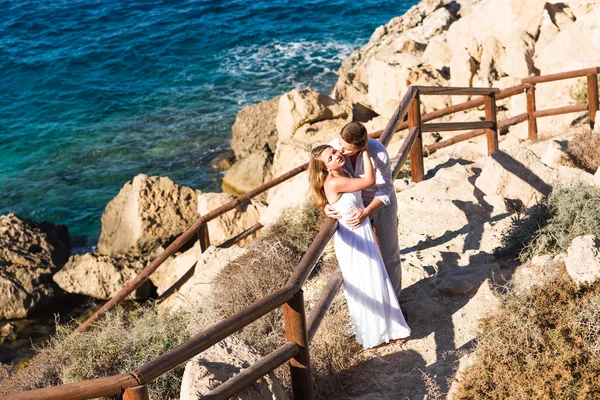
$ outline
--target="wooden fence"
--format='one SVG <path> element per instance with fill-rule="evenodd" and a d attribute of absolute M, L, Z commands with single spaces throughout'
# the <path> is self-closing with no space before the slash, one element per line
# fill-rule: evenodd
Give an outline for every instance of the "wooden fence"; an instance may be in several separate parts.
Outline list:
<path fill-rule="evenodd" d="M 541 117 L 588 110 L 592 128 L 598 106 L 598 88 L 597 77 L 600 67 L 524 79 L 522 84 L 502 91 L 492 88 L 457 88 L 410 86 L 385 129 L 372 135 L 387 146 L 395 132 L 408 128 L 409 132 L 392 163 L 394 178 L 410 155 L 412 178 L 417 182 L 423 179 L 423 154 L 486 133 L 489 155 L 498 149 L 498 129 L 528 120 L 530 139 L 535 140 L 537 136 L 536 119 Z M 190 359 L 230 335 L 278 307 L 283 307 L 287 343 L 282 346 L 204 396 L 203 399 L 226 399 L 250 385 L 269 372 L 289 361 L 294 399 L 314 399 L 311 371 L 309 345 L 342 284 L 341 271 L 336 271 L 329 280 L 310 316 L 306 319 L 302 287 L 337 228 L 337 220 L 328 219 L 300 261 L 293 274 L 282 288 L 248 306 L 239 312 L 224 319 L 175 348 L 144 364 L 130 373 L 0 396 L 0 400 L 35 400 L 39 399 L 80 400 L 106 396 L 122 395 L 125 400 L 149 400 L 147 383 Z M 114 307 L 141 284 L 169 257 L 197 234 L 203 251 L 210 245 L 207 222 L 248 201 L 255 196 L 300 173 L 306 168 L 306 163 L 271 181 L 204 215 L 178 238 L 158 257 L 95 314 L 78 328 L 79 332 L 89 328 L 105 313 Z M 589 103 L 539 111 L 535 107 L 535 84 L 544 82 L 573 78 L 587 76 Z M 524 92 L 527 97 L 527 112 L 501 122 L 496 121 L 495 101 Z M 465 95 L 482 97 L 429 113 L 421 115 L 420 95 Z M 485 109 L 485 121 L 425 124 L 434 119 L 483 105 Z M 474 129 L 442 142 L 423 147 L 421 132 Z"/>

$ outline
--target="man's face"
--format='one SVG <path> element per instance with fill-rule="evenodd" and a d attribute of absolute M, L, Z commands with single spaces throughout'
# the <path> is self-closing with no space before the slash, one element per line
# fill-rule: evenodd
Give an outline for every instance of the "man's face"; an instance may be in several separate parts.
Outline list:
<path fill-rule="evenodd" d="M 340 152 L 345 156 L 351 156 L 356 154 L 361 151 L 361 147 L 351 144 L 345 141 L 340 137 L 338 137 L 338 139 L 340 147 Z"/>

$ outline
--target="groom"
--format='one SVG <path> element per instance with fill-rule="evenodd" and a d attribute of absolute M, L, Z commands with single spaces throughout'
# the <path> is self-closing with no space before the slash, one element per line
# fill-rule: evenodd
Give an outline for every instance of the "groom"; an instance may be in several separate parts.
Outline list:
<path fill-rule="evenodd" d="M 397 205 L 389 157 L 386 148 L 376 139 L 368 139 L 366 127 L 359 122 L 351 122 L 343 127 L 338 137 L 328 144 L 341 151 L 345 158 L 344 170 L 351 176 L 355 177 L 364 175 L 361 151 L 369 140 L 368 154 L 373 164 L 376 176 L 376 181 L 374 185 L 362 191 L 362 197 L 365 208 L 357 210 L 347 221 L 349 226 L 358 227 L 366 217 L 370 218 L 377 235 L 383 260 L 396 295 L 400 296 L 401 284 L 401 276 L 400 255 L 398 239 L 398 226 Z M 341 219 L 341 214 L 336 211 L 328 204 L 325 208 L 326 215 L 332 218 Z"/>

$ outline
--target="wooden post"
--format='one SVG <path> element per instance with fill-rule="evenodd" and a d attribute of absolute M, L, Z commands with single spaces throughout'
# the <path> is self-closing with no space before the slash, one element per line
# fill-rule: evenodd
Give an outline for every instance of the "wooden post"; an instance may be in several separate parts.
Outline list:
<path fill-rule="evenodd" d="M 485 129 L 487 137 L 488 155 L 490 155 L 495 152 L 498 148 L 498 140 L 497 117 L 496 112 L 495 93 L 491 93 L 485 97 L 484 101 L 485 107 L 485 115 L 486 121 L 493 122 L 495 127 Z"/>
<path fill-rule="evenodd" d="M 534 114 L 536 110 L 535 91 L 535 84 L 526 89 L 527 108 L 528 120 L 528 140 L 536 140 L 538 135 L 536 118 Z"/>
<path fill-rule="evenodd" d="M 147 387 L 144 385 L 140 386 L 138 386 L 130 388 L 125 389 L 123 396 L 123 400 L 150 400 L 150 399 Z"/>
<path fill-rule="evenodd" d="M 203 253 L 210 245 L 210 240 L 208 228 L 208 224 L 209 223 L 205 222 L 200 227 L 198 231 L 198 239 L 200 244 L 201 252 Z"/>
<path fill-rule="evenodd" d="M 423 150 L 421 124 L 420 101 L 420 94 L 417 92 L 409 107 L 408 116 L 409 129 L 415 127 L 418 129 L 418 133 L 412 146 L 410 153 L 411 173 L 413 182 L 421 182 L 424 177 Z"/>
<path fill-rule="evenodd" d="M 290 360 L 290 365 L 293 396 L 293 400 L 314 400 L 314 394 L 309 353 L 309 346 L 303 296 L 303 292 L 301 289 L 293 298 L 283 305 L 283 310 L 285 323 L 286 339 L 299 345 L 300 351 L 297 356 Z"/>
<path fill-rule="evenodd" d="M 588 109 L 589 113 L 590 125 L 591 129 L 594 129 L 595 123 L 595 117 L 599 107 L 598 100 L 598 83 L 597 74 L 591 74 L 587 75 L 588 97 Z"/>

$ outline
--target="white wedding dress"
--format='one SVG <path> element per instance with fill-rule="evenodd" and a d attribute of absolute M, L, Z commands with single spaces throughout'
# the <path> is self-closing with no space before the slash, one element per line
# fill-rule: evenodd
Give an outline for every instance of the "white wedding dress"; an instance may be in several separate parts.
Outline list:
<path fill-rule="evenodd" d="M 367 217 L 358 228 L 353 229 L 346 226 L 344 221 L 358 208 L 363 208 L 360 190 L 357 192 L 345 193 L 331 206 L 343 215 L 334 239 L 335 250 L 344 280 L 344 290 L 354 331 L 358 342 L 365 348 L 370 348 L 391 340 L 408 337 L 411 331 L 404 318 L 380 254 L 370 222 Z"/>

